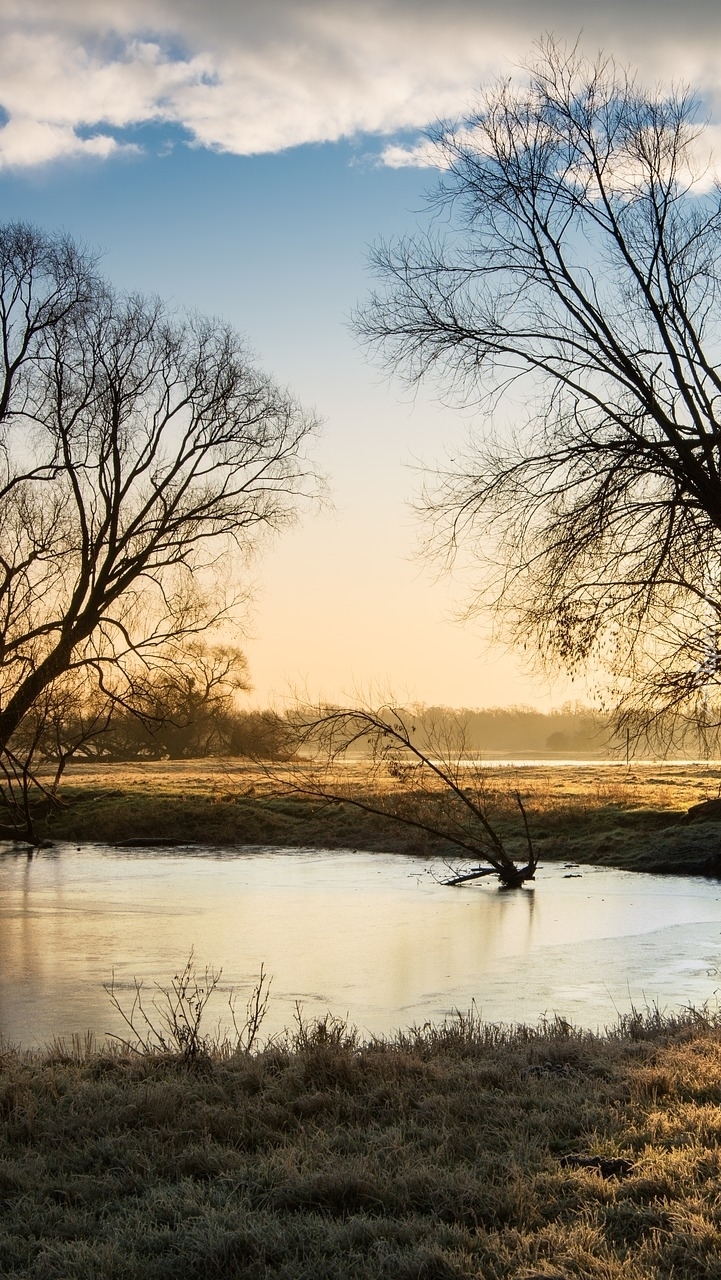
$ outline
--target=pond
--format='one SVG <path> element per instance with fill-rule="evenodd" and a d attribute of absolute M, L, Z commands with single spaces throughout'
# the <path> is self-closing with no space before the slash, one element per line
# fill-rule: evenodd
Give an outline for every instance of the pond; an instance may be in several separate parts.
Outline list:
<path fill-rule="evenodd" d="M 130 1006 L 134 978 L 166 984 L 193 948 L 201 969 L 207 962 L 223 970 L 222 989 L 212 1020 L 226 1019 L 228 989 L 237 988 L 241 1008 L 262 962 L 273 980 L 265 1033 L 290 1025 L 298 1001 L 309 1018 L 329 1011 L 348 1018 L 365 1033 L 384 1033 L 469 1008 L 473 1000 L 486 1021 L 533 1021 L 558 1014 L 581 1026 L 605 1026 L 632 1006 L 656 1005 L 665 1010 L 716 1001 L 721 961 L 721 886 L 718 882 L 549 864 L 539 869 L 535 884 L 507 893 L 487 881 L 459 889 L 438 885 L 420 860 L 401 855 L 273 849 L 128 850 L 102 846 L 59 845 L 32 855 L 7 851 L 0 859 L 0 1031 L 3 1040 L 30 1046 L 89 1028 L 100 1034 L 123 1029 L 102 986 L 113 974 L 122 1000 Z"/>

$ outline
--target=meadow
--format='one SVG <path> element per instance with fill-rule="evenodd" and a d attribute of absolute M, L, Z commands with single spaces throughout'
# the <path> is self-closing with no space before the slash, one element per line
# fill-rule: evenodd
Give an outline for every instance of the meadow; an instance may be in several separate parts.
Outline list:
<path fill-rule="evenodd" d="M 472 1016 L 363 1044 L 341 1023 L 328 1019 L 304 1025 L 254 1055 L 213 1050 L 188 1062 L 178 1055 L 124 1052 L 92 1044 L 55 1045 L 41 1055 L 5 1050 L 0 1075 L 0 1196 L 0 1272 L 10 1280 L 208 1280 L 212 1277 L 263 1280 L 623 1280 L 716 1280 L 721 1274 L 720 1156 L 721 1116 L 721 1028 L 717 1017 L 689 1014 L 674 1018 L 632 1015 L 603 1037 L 573 1030 L 561 1021 L 535 1029 L 483 1027 Z"/>
<path fill-rule="evenodd" d="M 208 844 L 293 846 L 397 851 L 425 857 L 446 856 L 451 850 L 441 841 L 384 818 L 367 814 L 348 803 L 334 804 L 295 793 L 285 784 L 282 765 L 271 774 L 260 765 L 236 759 L 71 765 L 65 773 L 60 792 L 61 808 L 46 806 L 36 822 L 39 837 L 61 840 L 191 842 Z M 517 789 L 522 794 L 541 859 L 560 859 L 639 870 L 713 875 L 721 873 L 721 845 L 718 822 L 685 822 L 686 810 L 701 801 L 718 798 L 721 791 L 721 764 L 617 763 L 579 762 L 573 765 L 503 766 L 489 764 L 485 770 L 490 815 L 511 841 L 518 832 L 518 814 L 513 794 Z M 361 796 L 370 784 L 363 764 L 343 768 L 343 787 Z"/>

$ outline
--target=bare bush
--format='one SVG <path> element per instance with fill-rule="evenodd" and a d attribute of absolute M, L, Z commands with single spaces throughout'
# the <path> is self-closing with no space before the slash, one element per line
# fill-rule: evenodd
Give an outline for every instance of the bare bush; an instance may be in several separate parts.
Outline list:
<path fill-rule="evenodd" d="M 114 1008 L 128 1028 L 131 1039 L 108 1033 L 115 1040 L 136 1053 L 156 1053 L 180 1056 L 183 1061 L 191 1063 L 218 1053 L 250 1053 L 256 1045 L 267 1010 L 271 980 L 261 964 L 258 980 L 247 1002 L 246 1015 L 242 1023 L 238 1020 L 236 992 L 232 989 L 227 1000 L 235 1036 L 234 1040 L 206 1031 L 208 1007 L 219 987 L 222 971 L 207 965 L 201 975 L 197 969 L 192 947 L 187 960 L 168 986 L 155 983 L 155 993 L 146 1001 L 143 980 L 134 979 L 134 992 L 130 1009 L 124 1007 L 113 975 L 105 989 Z"/>

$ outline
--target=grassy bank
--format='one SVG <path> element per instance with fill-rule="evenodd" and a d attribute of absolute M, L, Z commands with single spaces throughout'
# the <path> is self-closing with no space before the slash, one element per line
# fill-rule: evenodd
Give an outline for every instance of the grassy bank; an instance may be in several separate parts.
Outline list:
<path fill-rule="evenodd" d="M 192 1066 L 167 1057 L 55 1050 L 39 1057 L 6 1052 L 0 1064 L 0 1272 L 10 1280 L 182 1280 L 246 1277 L 250 1280 L 530 1280 L 587 1280 L 716 1280 L 721 1274 L 721 1211 L 719 1201 L 721 1114 L 721 1033 L 715 1020 L 690 1016 L 674 1021 L 631 1019 L 605 1038 L 570 1030 L 565 1024 L 507 1032 L 466 1021 L 384 1042 L 359 1045 L 340 1025 L 324 1022 L 254 1056 L 211 1057 Z M 581 1162 L 595 1157 L 612 1162 L 599 1168 Z"/>
<path fill-rule="evenodd" d="M 404 852 L 427 858 L 449 854 L 449 847 L 416 831 L 364 813 L 348 804 L 334 805 L 285 793 L 256 766 L 236 761 L 193 761 L 134 765 L 72 766 L 63 782 L 61 809 L 47 812 L 37 823 L 38 835 L 50 839 L 117 841 L 142 839 L 226 844 L 353 848 Z M 561 768 L 488 768 L 494 819 L 512 844 L 519 818 L 511 795 L 516 788 L 523 794 L 542 859 L 587 862 L 641 870 L 721 875 L 721 823 L 684 823 L 684 812 L 698 801 L 719 796 L 721 768 L 713 765 L 581 765 Z"/>

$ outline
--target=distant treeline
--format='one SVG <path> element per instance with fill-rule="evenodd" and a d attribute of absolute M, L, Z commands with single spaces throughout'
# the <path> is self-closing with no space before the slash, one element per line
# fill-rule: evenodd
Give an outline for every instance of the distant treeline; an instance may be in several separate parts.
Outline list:
<path fill-rule="evenodd" d="M 279 759 L 292 755 L 292 728 L 284 716 L 270 710 L 241 710 L 232 697 L 194 698 L 186 694 L 153 707 L 155 715 L 143 717 L 121 707 L 116 709 L 106 726 L 83 739 L 70 715 L 58 737 L 68 741 L 81 741 L 72 753 L 75 758 L 119 761 L 200 758 L 216 756 Z M 457 709 L 442 707 L 418 707 L 416 719 L 421 737 L 445 739 L 452 750 L 460 742 L 467 751 L 508 754 L 595 755 L 622 751 L 622 745 L 612 737 L 606 719 L 588 708 L 573 705 L 546 714 L 527 707 L 476 709 Z M 47 740 L 46 759 L 55 757 L 52 740 Z"/>
<path fill-rule="evenodd" d="M 203 666 L 200 649 L 190 669 L 149 683 L 140 710 L 120 703 L 97 704 L 70 697 L 49 706 L 34 732 L 33 758 L 59 762 L 61 770 L 70 759 L 120 761 L 228 757 L 282 760 L 294 754 L 294 714 L 287 716 L 268 709 L 243 709 L 237 704 L 245 690 L 242 661 L 221 652 L 222 662 Z M 429 747 L 436 743 L 439 754 L 488 753 L 490 758 L 522 756 L 580 757 L 673 755 L 695 758 L 719 754 L 718 730 L 712 738 L 687 725 L 655 746 L 628 738 L 625 731 L 614 730 L 611 718 L 582 704 L 568 704 L 546 713 L 526 706 L 481 709 L 420 706 L 413 709 L 419 744 Z M 364 755 L 363 744 L 357 743 L 353 754 Z"/>
<path fill-rule="evenodd" d="M 60 772 L 71 759 L 122 761 L 197 758 L 217 756 L 284 758 L 289 752 L 289 726 L 283 717 L 270 710 L 242 709 L 238 702 L 248 690 L 246 658 L 234 648 L 212 648 L 198 644 L 186 647 L 154 671 L 135 673 L 132 681 L 118 682 L 113 689 L 81 678 L 60 680 L 28 715 L 13 740 L 11 766 L 17 774 L 36 761 L 55 762 Z"/>
<path fill-rule="evenodd" d="M 573 754 L 602 754 L 612 749 L 617 752 L 622 744 L 616 741 L 609 727 L 608 718 L 580 704 L 567 704 L 558 709 L 546 713 L 524 706 L 478 709 L 455 709 L 443 707 L 427 707 L 420 711 L 419 718 L 425 726 L 447 724 L 457 726 L 462 732 L 469 749 L 512 755 L 530 753 Z"/>
<path fill-rule="evenodd" d="M 138 709 L 119 703 L 101 704 L 70 697 L 58 701 L 47 710 L 37 733 L 35 758 L 123 761 L 225 757 L 283 759 L 294 753 L 293 719 L 269 709 L 242 709 L 238 704 L 244 690 L 237 673 L 214 682 L 194 664 L 191 672 L 151 682 Z M 420 741 L 445 743 L 448 750 L 510 754 L 597 755 L 622 749 L 610 733 L 607 720 L 585 706 L 568 705 L 546 714 L 527 707 L 464 709 L 431 706 L 414 709 Z"/>
<path fill-rule="evenodd" d="M 653 718 L 642 708 L 637 718 L 627 711 L 622 721 L 580 703 L 567 703 L 557 709 L 545 713 L 526 706 L 479 709 L 460 709 L 441 707 L 425 707 L 418 710 L 419 730 L 427 737 L 434 733 L 442 735 L 445 725 L 450 735 L 461 734 L 468 750 L 511 757 L 518 755 L 561 757 L 661 758 L 706 759 L 721 756 L 721 706 L 707 706 L 704 723 L 688 717 L 666 713 Z"/>
<path fill-rule="evenodd" d="M 204 758 L 213 756 L 282 759 L 288 754 L 288 732 L 283 720 L 271 711 L 204 708 L 200 714 L 187 720 L 181 718 L 157 721 L 145 720 L 129 713 L 122 713 L 114 717 L 109 727 L 78 751 L 76 755 L 119 761 Z"/>

